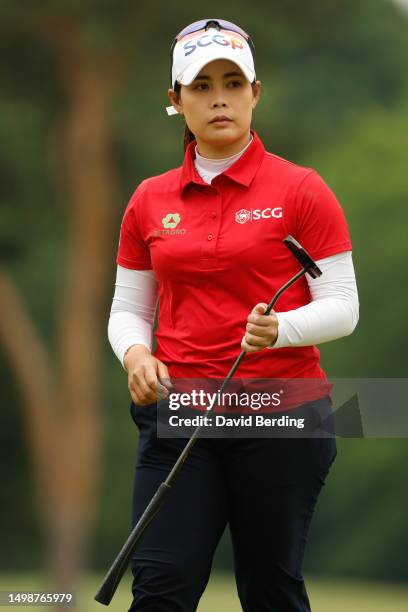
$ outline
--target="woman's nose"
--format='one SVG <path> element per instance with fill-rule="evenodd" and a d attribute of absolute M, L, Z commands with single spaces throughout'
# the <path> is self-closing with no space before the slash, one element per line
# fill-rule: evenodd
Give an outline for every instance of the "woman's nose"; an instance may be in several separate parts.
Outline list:
<path fill-rule="evenodd" d="M 214 100 L 212 104 L 213 107 L 224 107 L 226 106 L 226 102 L 225 101 L 218 98 Z"/>

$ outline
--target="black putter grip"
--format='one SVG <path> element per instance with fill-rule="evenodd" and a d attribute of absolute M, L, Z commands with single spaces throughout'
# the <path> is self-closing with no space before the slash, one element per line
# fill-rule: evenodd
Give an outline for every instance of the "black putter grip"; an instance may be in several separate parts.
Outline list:
<path fill-rule="evenodd" d="M 141 537 L 144 531 L 158 511 L 166 495 L 171 488 L 164 481 L 159 487 L 136 525 L 133 529 L 112 565 L 108 571 L 100 588 L 93 599 L 104 605 L 109 605 L 112 599 L 118 585 L 127 567 L 134 548 Z"/>

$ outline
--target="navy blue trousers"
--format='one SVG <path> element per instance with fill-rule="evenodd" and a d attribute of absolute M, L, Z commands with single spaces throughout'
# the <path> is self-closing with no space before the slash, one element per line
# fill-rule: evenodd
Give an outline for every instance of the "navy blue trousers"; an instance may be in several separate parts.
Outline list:
<path fill-rule="evenodd" d="M 159 512 L 152 521 L 135 551 L 131 562 L 133 602 L 128 611 L 145 612 L 195 612 L 209 579 L 214 552 L 228 523 L 231 535 L 237 589 L 243 612 L 310 612 L 310 605 L 302 573 L 302 566 L 309 528 L 318 496 L 337 453 L 335 437 L 305 437 L 301 438 L 199 438 L 178 475 Z M 131 414 L 140 434 L 134 482 L 132 522 L 134 526 L 160 484 L 164 481 L 186 444 L 186 439 L 157 438 L 157 404 L 138 406 L 131 403 Z M 301 407 L 307 409 L 312 406 L 330 414 L 331 399 L 323 398 Z"/>

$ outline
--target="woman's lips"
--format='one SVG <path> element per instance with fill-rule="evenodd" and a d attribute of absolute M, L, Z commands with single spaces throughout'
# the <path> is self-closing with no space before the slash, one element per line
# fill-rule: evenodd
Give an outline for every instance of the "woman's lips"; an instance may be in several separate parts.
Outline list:
<path fill-rule="evenodd" d="M 209 123 L 213 124 L 226 124 L 232 122 L 232 120 L 228 119 L 221 119 L 217 120 L 214 120 Z"/>

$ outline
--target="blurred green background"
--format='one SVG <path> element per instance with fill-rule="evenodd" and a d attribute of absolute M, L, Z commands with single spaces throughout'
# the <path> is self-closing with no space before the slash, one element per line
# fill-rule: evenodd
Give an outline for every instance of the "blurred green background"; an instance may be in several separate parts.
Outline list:
<path fill-rule="evenodd" d="M 103 572 L 113 559 L 129 530 L 132 480 L 137 447 L 137 431 L 130 418 L 126 375 L 107 342 L 107 325 L 115 278 L 115 257 L 121 219 L 129 197 L 142 179 L 182 164 L 182 119 L 166 115 L 170 43 L 178 30 L 201 17 L 223 17 L 240 25 L 253 36 L 257 51 L 256 68 L 264 89 L 252 122 L 268 150 L 301 165 L 316 168 L 339 198 L 350 226 L 360 301 L 360 322 L 352 336 L 320 347 L 323 366 L 330 377 L 405 377 L 408 298 L 406 279 L 408 210 L 407 153 L 408 131 L 408 2 L 387 0 L 285 0 L 206 2 L 205 7 L 181 0 L 174 4 L 153 0 L 146 3 L 118 0 L 67 0 L 17 3 L 3 0 L 0 45 L 0 257 L 1 480 L 2 484 L 0 569 L 3 588 L 9 588 L 11 574 L 48 571 L 56 584 L 67 584 L 89 571 Z M 408 489 L 406 482 L 408 447 L 405 439 L 338 440 L 338 455 L 314 517 L 305 562 L 305 573 L 329 579 L 404 582 L 408 579 L 407 548 Z M 227 533 L 215 554 L 214 571 L 231 571 L 233 562 Z"/>

